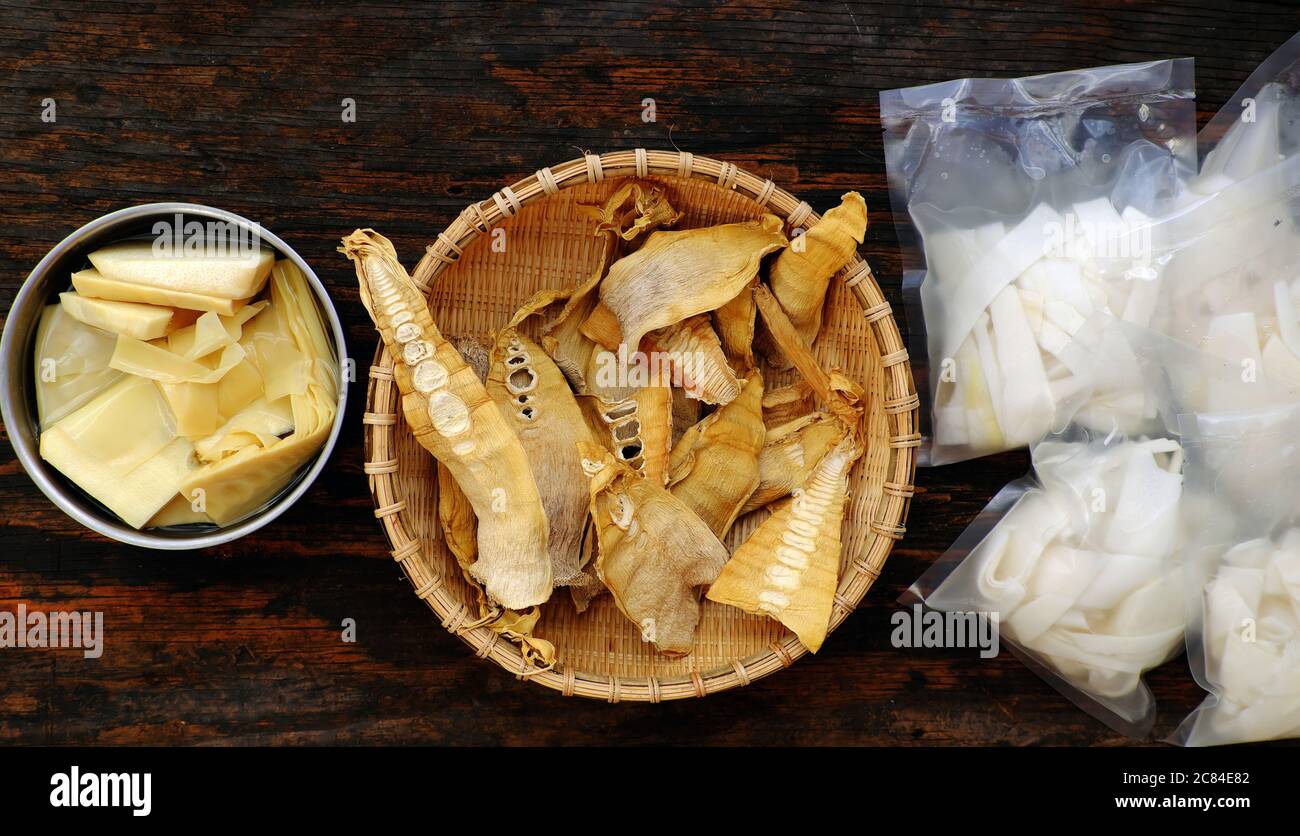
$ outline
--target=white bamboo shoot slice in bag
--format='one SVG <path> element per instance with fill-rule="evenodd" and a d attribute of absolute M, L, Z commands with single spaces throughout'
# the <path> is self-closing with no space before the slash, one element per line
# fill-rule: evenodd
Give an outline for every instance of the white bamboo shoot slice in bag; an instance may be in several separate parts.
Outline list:
<path fill-rule="evenodd" d="M 1124 553 L 1155 557 L 1170 554 L 1170 543 L 1177 538 L 1179 501 L 1181 496 L 1181 451 L 1177 443 L 1171 440 L 1146 442 L 1141 448 L 1153 454 L 1169 453 L 1177 456 L 1171 470 L 1160 467 L 1152 455 L 1130 454 L 1122 466 L 1119 492 L 1100 539 L 1103 547 L 1113 553 Z"/>
<path fill-rule="evenodd" d="M 936 408 L 936 421 L 933 429 L 936 443 L 942 446 L 968 445 L 975 449 L 997 449 L 1003 444 L 992 393 L 973 333 L 959 349 L 954 366 L 955 381 L 941 385 L 940 394 L 941 399 Z"/>
<path fill-rule="evenodd" d="M 1243 409 L 1252 405 L 1241 402 L 1245 392 L 1239 381 L 1247 381 L 1252 370 L 1257 374 L 1262 365 L 1259 330 L 1254 312 L 1219 315 L 1209 321 L 1207 335 L 1202 345 L 1208 361 L 1220 360 L 1226 368 L 1227 374 L 1212 368 L 1208 376 L 1207 400 L 1203 411 L 1214 413 Z"/>
<path fill-rule="evenodd" d="M 274 263 L 274 251 L 259 248 L 235 249 L 226 253 L 210 254 L 196 253 L 184 248 L 163 253 L 156 250 L 152 241 L 139 240 L 116 243 L 91 253 L 88 258 L 97 271 L 107 279 L 175 292 L 195 294 L 225 299 L 247 299 L 257 294 L 265 284 Z"/>
<path fill-rule="evenodd" d="M 1273 285 L 1275 306 L 1278 322 L 1278 332 L 1287 347 L 1294 356 L 1300 357 L 1300 313 L 1298 313 L 1290 285 L 1285 280 L 1276 280 Z"/>
<path fill-rule="evenodd" d="M 34 353 L 35 383 L 38 416 L 41 428 L 45 429 L 81 407 L 98 394 L 122 378 L 122 373 L 110 367 L 109 362 L 115 343 L 115 336 L 76 320 L 60 305 L 49 305 L 44 308 L 37 330 Z"/>
<path fill-rule="evenodd" d="M 1045 306 L 1051 304 L 1064 304 L 1076 310 L 1083 319 L 1094 312 L 1094 307 L 1092 299 L 1085 285 L 1083 274 L 1078 263 L 1074 261 L 1054 258 L 1044 258 L 1030 266 L 1016 283 L 1023 290 L 1034 290 Z"/>
<path fill-rule="evenodd" d="M 1016 446 L 1033 443 L 1051 431 L 1055 410 L 1039 350 L 1021 308 L 1017 289 L 1007 286 L 990 305 L 992 329 L 1002 376 L 1002 393 L 999 416 L 999 425 L 1007 442 Z"/>
<path fill-rule="evenodd" d="M 1181 490 L 1181 449 L 1173 441 L 1155 440 L 1112 444 L 1047 441 L 1033 447 L 1033 459 L 1040 486 L 1026 491 L 969 554 L 926 598 L 927 605 L 946 612 L 998 612 L 1003 635 L 1059 677 L 1131 723 L 1141 718 L 1149 703 L 1140 693 L 1140 674 L 1166 660 L 1180 645 L 1183 632 L 1180 572 L 1173 559 L 1179 540 L 1166 523 L 1177 516 Z M 1145 502 L 1156 511 L 1151 533 L 1134 529 Z"/>
<path fill-rule="evenodd" d="M 1121 553 L 1106 554 L 1096 577 L 1080 596 L 1077 603 L 1083 608 L 1097 610 L 1110 610 L 1119 607 L 1132 590 L 1143 587 L 1160 576 L 1163 569 L 1163 559 L 1140 555 Z"/>
<path fill-rule="evenodd" d="M 1300 400 L 1300 358 L 1288 348 L 1277 334 L 1273 334 L 1267 339 L 1261 354 L 1262 367 L 1265 379 L 1289 390 L 1288 400 Z"/>
<path fill-rule="evenodd" d="M 1024 604 L 1005 616 L 1003 623 L 1008 635 L 1020 642 L 1030 645 L 1071 610 L 1082 593 L 1093 581 L 1100 570 L 1100 563 L 1095 553 L 1053 542 L 1043 551 L 1027 584 L 1027 596 Z"/>
<path fill-rule="evenodd" d="M 1296 548 L 1296 530 L 1290 529 L 1276 542 L 1260 539 L 1243 542 L 1224 554 L 1220 566 L 1204 588 L 1204 645 L 1207 678 L 1215 693 L 1187 722 L 1187 745 L 1209 745 L 1266 740 L 1300 734 L 1300 590 L 1294 580 L 1300 576 L 1300 553 Z"/>
<path fill-rule="evenodd" d="M 117 334 L 122 334 L 142 340 L 150 340 L 167 335 L 176 312 L 172 308 L 128 302 L 122 302 L 85 297 L 73 292 L 60 293 L 60 303 L 70 316 L 88 325 Z"/>
<path fill-rule="evenodd" d="M 1005 225 L 1000 222 L 994 222 L 970 229 L 944 226 L 927 234 L 924 242 L 927 266 L 927 281 L 933 280 L 941 285 L 954 286 L 963 279 L 978 262 L 985 252 L 993 248 L 1006 234 Z"/>
<path fill-rule="evenodd" d="M 943 308 L 946 312 L 945 324 L 941 331 L 948 343 L 942 355 L 953 356 L 959 343 L 974 326 L 977 319 L 1007 287 L 1044 255 L 1045 230 L 1056 224 L 1065 225 L 1059 213 L 1046 204 L 1039 204 L 996 245 L 983 256 L 955 286 L 944 290 L 946 297 Z"/>
<path fill-rule="evenodd" d="M 987 610 L 1010 614 L 1025 600 L 1032 573 L 1041 554 L 1070 524 L 1062 509 L 1043 491 L 1023 495 L 1003 520 L 977 548 L 979 556 L 972 552 L 972 560 L 958 568 L 946 583 L 935 592 L 928 603 L 941 610 Z M 973 594 L 964 590 L 973 587 Z"/>
<path fill-rule="evenodd" d="M 999 417 L 1004 413 L 1003 402 L 1003 374 L 991 336 L 991 320 L 986 312 L 978 318 L 972 334 L 980 366 L 984 376 L 990 397 L 992 412 L 988 417 L 968 415 L 968 421 L 973 422 L 977 420 L 990 421 L 997 426 L 999 435 L 1003 434 Z M 968 409 L 977 410 L 979 405 L 967 405 Z"/>
<path fill-rule="evenodd" d="M 1078 265 L 1084 265 L 1100 274 L 1110 276 L 1125 271 L 1131 258 L 1130 246 L 1133 242 L 1127 236 L 1127 227 L 1120 213 L 1116 211 L 1109 197 L 1104 196 L 1074 204 L 1068 214 L 1072 214 L 1077 222 L 1074 246 L 1069 255 Z"/>

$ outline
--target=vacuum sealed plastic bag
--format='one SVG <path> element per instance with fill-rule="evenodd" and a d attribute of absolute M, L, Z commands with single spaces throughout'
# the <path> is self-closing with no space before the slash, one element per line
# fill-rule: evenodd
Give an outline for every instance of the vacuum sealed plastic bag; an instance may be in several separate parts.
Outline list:
<path fill-rule="evenodd" d="M 1300 38 L 1299 34 L 1263 63 L 1201 133 L 1201 150 L 1206 153 L 1198 176 L 1191 180 L 1176 209 L 1151 226 L 1153 260 L 1163 265 L 1166 286 L 1152 327 L 1222 357 L 1257 368 L 1273 380 L 1300 388 L 1300 257 L 1300 119 Z M 1229 404 L 1217 404 L 1210 411 L 1234 407 Z"/>
<path fill-rule="evenodd" d="M 1182 429 L 1187 452 L 1185 513 L 1192 542 L 1187 550 L 1185 570 L 1188 582 L 1188 655 L 1193 675 L 1211 695 L 1180 725 L 1174 739 L 1190 746 L 1215 745 L 1300 736 L 1300 487 L 1293 476 L 1300 465 L 1300 406 L 1228 414 L 1182 416 Z"/>
<path fill-rule="evenodd" d="M 1000 639 L 1024 657 L 1033 669 L 1077 703 L 1118 730 L 1139 737 L 1147 732 L 1154 718 L 1154 702 L 1140 675 L 1181 652 L 1183 641 L 1183 599 L 1181 575 L 1175 559 L 1179 548 L 1182 450 L 1171 438 L 1091 437 L 1077 430 L 1041 441 L 1032 448 L 1033 475 L 1006 487 L 945 555 L 912 586 L 904 600 L 919 600 L 936 611 L 994 613 L 1000 628 Z"/>
<path fill-rule="evenodd" d="M 921 312 L 909 310 L 909 323 L 923 323 L 927 351 L 916 356 L 919 377 L 928 378 L 930 425 L 921 463 L 942 464 L 1029 445 L 1060 428 L 1085 404 L 1083 393 L 1103 391 L 1090 376 L 1095 369 L 1071 364 L 1065 355 L 1080 326 L 1100 310 L 1143 326 L 1150 323 L 1161 284 L 1160 265 L 1149 261 L 1149 219 L 1163 212 L 1195 166 L 1195 110 L 1190 59 L 1178 59 L 1009 80 L 969 79 L 881 93 L 881 111 L 890 184 L 896 215 L 912 221 L 900 230 L 905 268 L 926 270 L 919 291 Z M 1138 420 L 1120 431 L 1140 432 Z"/>

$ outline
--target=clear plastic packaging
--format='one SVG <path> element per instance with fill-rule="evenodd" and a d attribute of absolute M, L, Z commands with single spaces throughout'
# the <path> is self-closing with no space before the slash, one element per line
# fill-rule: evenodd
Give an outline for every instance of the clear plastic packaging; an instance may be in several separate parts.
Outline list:
<path fill-rule="evenodd" d="M 1190 345 L 1199 345 L 1224 359 L 1256 367 L 1264 377 L 1300 390 L 1300 225 L 1300 118 L 1300 38 L 1299 34 L 1266 60 L 1201 133 L 1201 150 L 1206 153 L 1198 176 L 1190 181 L 1176 208 L 1151 226 L 1153 258 L 1162 268 L 1167 284 L 1151 326 Z M 1232 404 L 1210 404 L 1210 411 L 1232 408 Z"/>
<path fill-rule="evenodd" d="M 1300 228 L 1300 41 L 1298 34 L 1266 60 L 1202 132 L 1203 166 L 1188 191 L 1186 208 L 1155 226 L 1156 248 L 1178 279 L 1180 293 L 1170 298 L 1155 326 L 1187 343 L 1203 346 L 1225 373 L 1202 382 L 1166 362 L 1173 397 L 1196 412 L 1178 418 L 1187 457 L 1184 513 L 1189 541 L 1185 559 L 1189 665 L 1209 696 L 1180 726 L 1173 739 L 1196 747 L 1300 736 L 1300 493 L 1295 477 L 1300 459 Z"/>
<path fill-rule="evenodd" d="M 1191 542 L 1186 551 L 1188 657 L 1192 673 L 1210 695 L 1179 727 L 1173 739 L 1189 746 L 1217 745 L 1300 736 L 1300 487 L 1293 476 L 1300 464 L 1300 406 L 1228 414 L 1182 416 L 1182 430 L 1187 452 L 1185 516 Z"/>
<path fill-rule="evenodd" d="M 1087 403 L 1084 394 L 1106 391 L 1091 376 L 1095 368 L 1072 365 L 1064 355 L 1082 324 L 1099 311 L 1145 326 L 1151 322 L 1161 285 L 1160 266 L 1150 261 L 1150 219 L 1178 195 L 1195 164 L 1195 109 L 1190 58 L 1052 74 L 1015 80 L 969 79 L 881 93 L 881 110 L 889 177 L 896 216 L 911 219 L 899 229 L 906 269 L 925 271 L 919 289 L 920 311 L 908 306 L 909 327 L 925 333 L 926 351 L 912 354 L 929 406 L 922 464 L 943 464 L 1028 445 L 1061 428 Z M 1146 415 L 1125 423 L 1122 411 L 1105 409 L 1123 433 L 1139 433 Z"/>
<path fill-rule="evenodd" d="M 1004 488 L 947 553 L 913 584 L 904 598 L 943 612 L 995 613 L 1001 639 L 1059 691 L 1112 727 L 1131 736 L 1145 736 L 1154 720 L 1154 703 L 1141 674 L 1180 653 L 1183 646 L 1183 590 L 1177 558 L 1180 541 L 1181 447 L 1174 439 L 1092 435 L 1075 427 L 1068 433 L 1041 441 L 1032 447 L 1033 474 Z"/>

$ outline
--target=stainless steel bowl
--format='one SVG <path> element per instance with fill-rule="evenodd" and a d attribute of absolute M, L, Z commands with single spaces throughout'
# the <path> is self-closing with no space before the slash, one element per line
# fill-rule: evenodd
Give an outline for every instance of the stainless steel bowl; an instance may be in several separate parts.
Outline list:
<path fill-rule="evenodd" d="M 323 284 L 304 260 L 282 240 L 244 218 L 223 210 L 190 203 L 155 203 L 126 208 L 98 218 L 65 238 L 38 263 L 16 295 L 0 337 L 0 413 L 19 461 L 41 491 L 70 516 L 87 527 L 117 541 L 148 548 L 174 550 L 209 547 L 235 540 L 272 522 L 302 496 L 324 468 L 342 427 L 347 388 L 342 380 L 336 417 L 330 434 L 318 456 L 284 490 L 263 508 L 235 524 L 217 528 L 178 528 L 138 531 L 124 524 L 40 458 L 38 440 L 39 424 L 35 408 L 33 351 L 35 335 L 42 310 L 60 292 L 69 289 L 71 272 L 84 268 L 88 252 L 117 240 L 150 234 L 155 221 L 172 221 L 179 214 L 186 220 L 232 223 L 248 231 L 300 267 L 313 289 L 340 361 L 346 356 L 343 328 Z"/>

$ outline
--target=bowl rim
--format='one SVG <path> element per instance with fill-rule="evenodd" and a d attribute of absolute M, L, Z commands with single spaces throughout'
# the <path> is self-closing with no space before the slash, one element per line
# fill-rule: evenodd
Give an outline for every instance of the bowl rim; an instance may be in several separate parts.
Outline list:
<path fill-rule="evenodd" d="M 395 482 L 396 463 L 391 457 L 400 404 L 392 374 L 392 360 L 381 339 L 376 346 L 366 394 L 364 453 L 372 501 L 394 557 L 414 589 L 446 629 L 470 647 L 478 658 L 490 660 L 512 675 L 571 697 L 575 696 L 609 702 L 660 702 L 701 697 L 746 685 L 788 667 L 810 651 L 792 632 L 749 657 L 731 659 L 731 666 L 674 676 L 598 674 L 569 667 L 539 667 L 523 656 L 518 647 L 475 619 L 464 601 L 449 591 L 439 568 L 426 559 L 424 542 L 405 521 L 406 498 Z M 441 272 L 457 262 L 470 244 L 529 205 L 572 187 L 620 177 L 663 177 L 704 181 L 736 192 L 783 219 L 788 229 L 809 228 L 821 218 L 805 200 L 733 163 L 688 152 L 638 148 L 579 157 L 544 168 L 469 205 L 431 243 L 410 276 L 427 296 Z M 915 487 L 916 451 L 921 441 L 918 423 L 919 401 L 906 349 L 891 305 L 876 282 L 869 264 L 858 247 L 848 265 L 836 275 L 860 307 L 879 355 L 882 397 L 871 406 L 883 416 L 883 434 L 873 442 L 886 448 L 881 490 L 856 557 L 841 573 L 827 636 L 843 623 L 879 577 L 895 543 L 902 538 Z"/>
<path fill-rule="evenodd" d="M 39 490 L 66 514 L 87 528 L 117 542 L 151 549 L 173 551 L 206 548 L 231 542 L 270 524 L 303 496 L 325 468 L 343 427 L 348 388 L 343 373 L 350 361 L 341 320 L 325 286 L 304 259 L 282 239 L 254 221 L 224 209 L 190 202 L 157 202 L 126 207 L 98 217 L 66 236 L 37 263 L 20 287 L 6 315 L 5 326 L 0 337 L 0 414 L 18 461 Z M 37 434 L 15 421 L 35 425 L 27 403 L 16 403 L 11 379 L 14 374 L 26 374 L 28 345 L 19 345 L 18 329 L 9 327 L 16 312 L 48 300 L 38 298 L 37 286 L 56 262 L 83 245 L 88 237 L 116 225 L 165 214 L 193 216 L 234 224 L 254 232 L 260 240 L 270 244 L 279 255 L 292 261 L 304 274 L 328 322 L 338 359 L 341 378 L 337 408 L 330 434 L 315 459 L 289 490 L 263 510 L 234 524 L 209 531 L 164 536 L 132 528 L 103 514 L 91 513 L 69 499 L 68 490 L 45 471 L 36 442 Z"/>

